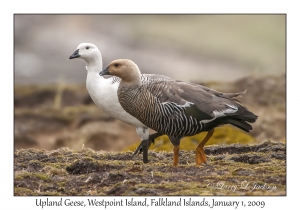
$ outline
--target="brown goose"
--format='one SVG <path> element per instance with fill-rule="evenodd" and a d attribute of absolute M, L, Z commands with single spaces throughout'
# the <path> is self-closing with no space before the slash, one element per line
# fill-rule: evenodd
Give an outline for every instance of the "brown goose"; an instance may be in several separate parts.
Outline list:
<path fill-rule="evenodd" d="M 234 93 L 222 93 L 203 86 L 183 81 L 173 80 L 151 81 L 151 83 L 145 84 L 141 82 L 141 74 L 139 68 L 132 60 L 120 59 L 111 62 L 107 68 L 100 72 L 100 76 L 107 75 L 112 75 L 122 78 L 117 92 L 119 101 L 124 110 L 138 119 L 147 126 L 155 130 L 160 133 L 168 135 L 174 147 L 173 149 L 174 155 L 173 163 L 176 167 L 178 163 L 179 147 L 181 138 L 185 136 L 191 136 L 201 132 L 208 131 L 207 135 L 197 147 L 195 159 L 197 166 L 206 161 L 206 156 L 204 152 L 204 146 L 213 134 L 214 128 L 226 124 L 231 124 L 247 132 L 252 131 L 252 127 L 248 122 L 252 123 L 256 121 L 257 117 L 238 101 L 236 97 L 246 92 Z"/>

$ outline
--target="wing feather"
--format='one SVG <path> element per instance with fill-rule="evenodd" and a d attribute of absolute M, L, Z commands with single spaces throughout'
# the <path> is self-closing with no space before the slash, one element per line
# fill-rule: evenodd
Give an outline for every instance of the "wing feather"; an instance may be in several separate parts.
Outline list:
<path fill-rule="evenodd" d="M 143 83 L 152 94 L 157 98 L 160 103 L 168 103 L 173 102 L 175 106 L 181 107 L 185 107 L 185 112 L 187 116 L 191 116 L 197 119 L 202 120 L 206 120 L 211 119 L 217 117 L 227 116 L 234 113 L 238 111 L 239 108 L 248 109 L 242 105 L 235 97 L 240 96 L 246 92 L 234 93 L 224 93 L 199 85 L 191 83 L 178 80 L 174 80 L 164 76 L 158 75 L 148 75 L 148 80 Z"/>

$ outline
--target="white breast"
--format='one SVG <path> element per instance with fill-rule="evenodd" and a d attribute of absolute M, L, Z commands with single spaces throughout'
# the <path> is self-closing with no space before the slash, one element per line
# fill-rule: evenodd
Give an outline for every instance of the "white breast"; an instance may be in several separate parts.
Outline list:
<path fill-rule="evenodd" d="M 113 117 L 131 125 L 138 127 L 147 127 L 137 119 L 126 112 L 122 107 L 119 102 L 117 95 L 117 91 L 119 84 L 120 83 L 116 82 L 112 84 L 112 78 L 106 79 L 105 79 L 95 72 L 88 72 L 87 76 L 86 85 L 88 91 L 91 97 L 95 104 L 101 108 Z"/>

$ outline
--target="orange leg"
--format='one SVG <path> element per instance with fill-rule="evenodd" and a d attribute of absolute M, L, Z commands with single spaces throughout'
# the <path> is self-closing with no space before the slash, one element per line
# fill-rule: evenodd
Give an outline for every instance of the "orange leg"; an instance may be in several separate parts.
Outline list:
<path fill-rule="evenodd" d="M 173 164 L 174 166 L 178 166 L 179 152 L 179 144 L 178 146 L 174 146 L 173 151 L 174 155 L 173 160 Z"/>
<path fill-rule="evenodd" d="M 214 129 L 213 129 L 209 131 L 208 131 L 207 135 L 205 137 L 200 143 L 197 147 L 196 150 L 196 157 L 195 155 L 196 164 L 199 165 L 202 163 L 206 163 L 206 156 L 204 152 L 204 146 L 211 137 L 213 135 L 214 131 Z"/>

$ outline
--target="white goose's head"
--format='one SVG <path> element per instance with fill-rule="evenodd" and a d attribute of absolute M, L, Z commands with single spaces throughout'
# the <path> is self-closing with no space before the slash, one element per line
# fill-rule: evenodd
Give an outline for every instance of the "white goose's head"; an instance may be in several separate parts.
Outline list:
<path fill-rule="evenodd" d="M 83 43 L 79 44 L 76 50 L 69 58 L 69 59 L 80 58 L 86 61 L 88 65 L 101 65 L 99 71 L 102 69 L 102 59 L 101 54 L 97 47 L 93 44 L 89 43 Z"/>

